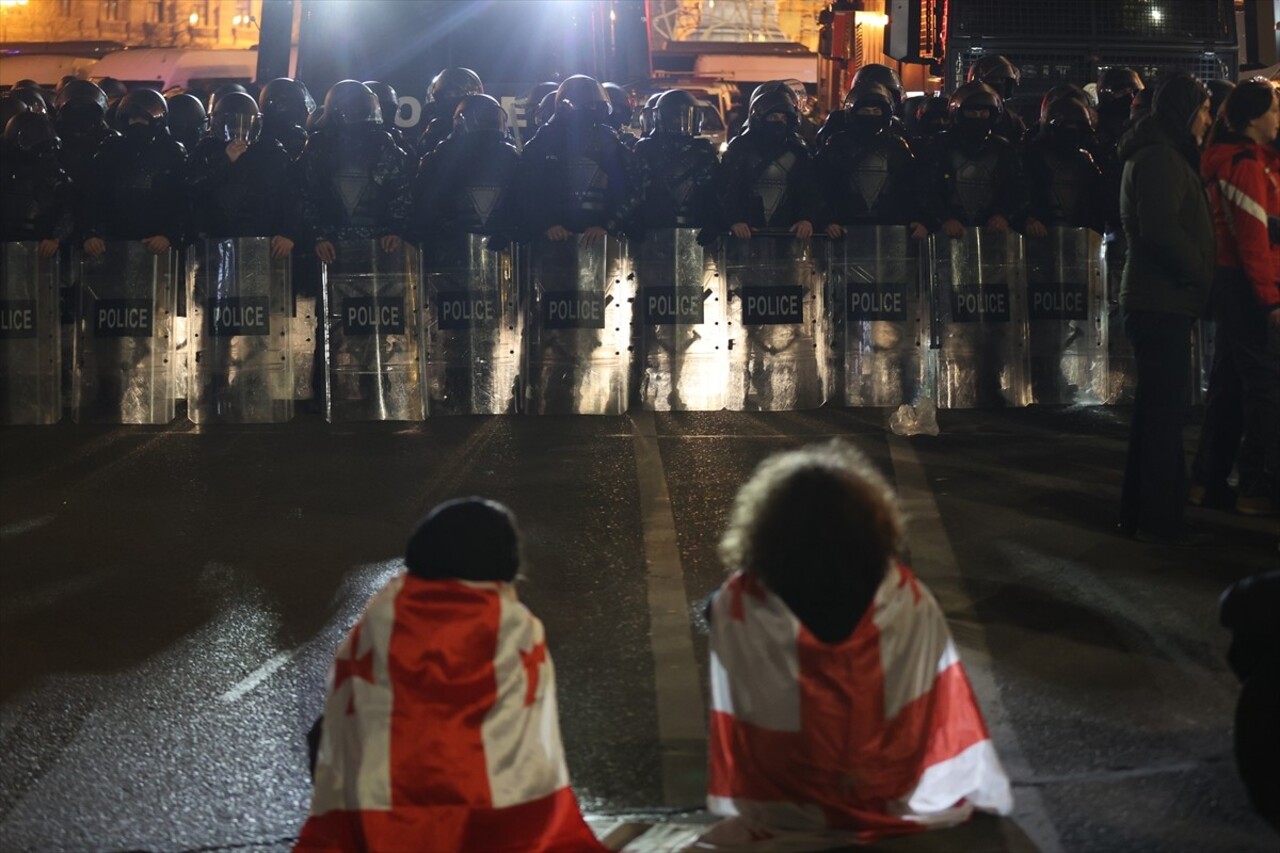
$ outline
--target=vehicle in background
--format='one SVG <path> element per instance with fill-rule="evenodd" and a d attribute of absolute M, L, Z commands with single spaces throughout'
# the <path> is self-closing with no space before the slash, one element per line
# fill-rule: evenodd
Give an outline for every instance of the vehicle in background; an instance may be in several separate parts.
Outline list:
<path fill-rule="evenodd" d="M 94 67 L 90 78 L 96 82 L 107 77 L 116 78 L 130 88 L 151 88 L 163 93 L 192 91 L 210 93 L 225 84 L 236 83 L 249 87 L 256 79 L 258 51 L 245 49 L 195 49 L 135 48 L 107 54 Z"/>
<path fill-rule="evenodd" d="M 0 53 L 0 91 L 6 91 L 20 80 L 29 79 L 34 80 L 44 88 L 53 90 L 65 76 L 72 76 L 78 79 L 88 79 L 98 59 L 86 56 L 53 54 L 36 54 L 14 53 L 6 50 Z"/>

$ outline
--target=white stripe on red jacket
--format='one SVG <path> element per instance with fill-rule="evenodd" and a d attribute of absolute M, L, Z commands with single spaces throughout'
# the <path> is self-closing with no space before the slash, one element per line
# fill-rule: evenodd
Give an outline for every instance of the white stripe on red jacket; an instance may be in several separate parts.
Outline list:
<path fill-rule="evenodd" d="M 1012 808 L 1011 791 L 938 605 L 907 567 L 891 566 L 870 607 L 853 633 L 839 644 L 824 644 L 812 635 L 781 601 L 750 575 L 736 573 L 722 587 L 711 608 L 711 713 L 709 806 L 717 815 L 736 816 L 759 832 L 779 831 L 778 845 L 786 831 L 844 830 L 859 842 L 964 822 L 975 808 L 1006 815 Z"/>

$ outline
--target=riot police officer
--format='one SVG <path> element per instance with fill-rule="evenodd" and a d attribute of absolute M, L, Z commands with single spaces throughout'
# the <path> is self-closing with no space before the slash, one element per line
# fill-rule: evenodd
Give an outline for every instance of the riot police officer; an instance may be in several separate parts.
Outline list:
<path fill-rule="evenodd" d="M 399 248 L 411 211 L 410 160 L 383 128 L 378 99 L 362 82 L 345 80 L 335 84 L 326 95 L 323 116 L 297 164 L 301 170 L 304 223 L 315 240 L 315 253 L 325 264 L 336 260 L 336 241 L 356 239 L 379 239 L 383 250 L 389 253 Z"/>
<path fill-rule="evenodd" d="M 890 130 L 894 106 L 891 92 L 881 84 L 869 81 L 854 85 L 846 99 L 850 115 L 842 122 L 840 129 L 829 137 L 815 159 L 818 175 L 826 192 L 827 212 L 831 221 L 827 228 L 828 235 L 836 239 L 843 234 L 842 225 L 910 225 L 913 238 L 920 239 L 928 235 L 915 195 L 915 159 L 907 140 Z"/>
<path fill-rule="evenodd" d="M 106 252 L 106 240 L 141 240 L 151 253 L 162 254 L 181 241 L 184 230 L 184 204 L 183 181 L 186 153 L 180 144 L 170 136 L 167 125 L 168 110 L 166 100 L 158 93 L 148 89 L 137 89 L 124 96 L 117 105 L 117 126 L 124 135 L 106 138 L 94 157 L 89 182 L 89 206 L 84 250 L 95 258 Z"/>
<path fill-rule="evenodd" d="M 637 206 L 639 188 L 633 175 L 629 152 L 605 122 L 611 108 L 603 87 L 593 78 L 578 74 L 565 80 L 557 90 L 555 114 L 525 146 L 518 175 L 518 198 L 522 221 L 529 232 L 555 242 L 567 240 L 573 233 L 581 233 L 588 244 L 622 228 Z"/>
<path fill-rule="evenodd" d="M 602 84 L 611 107 L 610 113 L 606 122 L 615 132 L 626 147 L 633 150 L 638 139 L 634 134 L 625 129 L 631 123 L 634 112 L 630 94 L 616 83 L 608 82 Z"/>
<path fill-rule="evenodd" d="M 639 140 L 635 147 L 635 156 L 641 161 L 646 179 L 643 201 L 637 215 L 641 229 L 704 228 L 715 225 L 715 182 L 718 166 L 717 153 L 709 141 L 697 137 L 701 124 L 701 112 L 696 98 L 686 91 L 675 89 L 663 93 L 657 100 L 654 110 L 654 129 L 652 134 Z"/>
<path fill-rule="evenodd" d="M 640 136 L 643 137 L 651 135 L 655 128 L 654 116 L 657 103 L 661 96 L 665 92 L 655 92 L 648 97 L 640 112 L 639 120 Z"/>
<path fill-rule="evenodd" d="M 1020 81 L 1020 70 L 1007 58 L 1001 55 L 989 54 L 980 58 L 969 67 L 967 75 L 967 83 L 977 82 L 984 83 L 993 88 L 1000 97 L 1002 107 L 992 131 L 1015 145 L 1021 141 L 1026 132 L 1026 125 L 1022 118 L 1012 106 L 1011 102 Z"/>
<path fill-rule="evenodd" d="M 396 119 L 399 112 L 399 100 L 395 89 L 388 84 L 378 81 L 365 81 L 365 85 L 374 93 L 378 100 L 384 128 L 392 137 L 398 147 L 407 154 L 412 156 L 414 150 L 403 130 L 397 126 Z"/>
<path fill-rule="evenodd" d="M 1026 232 L 1029 237 L 1045 236 L 1047 226 L 1088 227 L 1102 233 L 1105 215 L 1101 172 L 1089 150 L 1093 144 L 1093 124 L 1089 107 L 1070 97 L 1056 99 L 1046 107 L 1043 130 L 1025 145 L 1023 155 L 1029 202 Z"/>
<path fill-rule="evenodd" d="M 117 135 L 105 122 L 108 103 L 106 94 L 94 83 L 82 80 L 73 80 L 60 90 L 55 101 L 56 114 L 55 127 L 61 141 L 61 162 L 74 184 L 79 187 L 87 187 L 91 161 L 105 138 Z"/>
<path fill-rule="evenodd" d="M 951 120 L 948 98 L 940 96 L 922 98 L 915 106 L 913 120 L 906 123 L 911 144 L 919 150 L 938 134 L 950 128 Z"/>
<path fill-rule="evenodd" d="M 311 114 L 315 111 L 316 105 L 304 83 L 290 78 L 276 78 L 267 83 L 261 91 L 259 100 L 262 122 L 261 136 L 263 140 L 273 140 L 280 143 L 294 161 L 301 155 L 308 138 L 306 127 Z"/>
<path fill-rule="evenodd" d="M 11 118 L 4 132 L 5 156 L 0 164 L 0 242 L 39 242 L 38 255 L 47 258 L 53 256 L 72 231 L 72 202 L 70 180 L 58 160 L 59 142 L 49 116 L 28 112 Z"/>
<path fill-rule="evenodd" d="M 187 93 L 168 96 L 169 120 L 169 130 L 174 139 L 181 143 L 188 154 L 194 151 L 208 129 L 208 116 L 204 105 L 197 96 Z"/>
<path fill-rule="evenodd" d="M 214 239 L 272 236 L 272 254 L 279 259 L 289 255 L 300 235 L 298 196 L 291 170 L 292 159 L 277 140 L 261 137 L 261 112 L 248 94 L 232 92 L 221 96 L 215 101 L 211 121 L 211 135 L 197 146 L 190 159 L 187 176 L 188 189 L 193 203 L 196 230 L 203 236 Z"/>
<path fill-rule="evenodd" d="M 464 96 L 485 93 L 480 76 L 470 69 L 459 67 L 442 69 L 432 80 L 424 99 L 422 122 L 425 128 L 417 142 L 417 154 L 424 156 L 432 151 L 436 145 L 452 132 L 454 111 Z"/>
<path fill-rule="evenodd" d="M 922 190 L 933 225 L 940 225 L 948 237 L 962 237 L 967 227 L 986 226 L 998 232 L 1008 231 L 1023 207 L 1017 155 L 1011 143 L 994 131 L 1003 111 L 1002 98 L 986 83 L 974 82 L 959 87 L 948 102 L 952 128 L 937 135 L 926 151 Z"/>
<path fill-rule="evenodd" d="M 830 136 L 843 129 L 846 119 L 850 117 L 850 97 L 855 89 L 873 83 L 884 87 L 891 97 L 892 109 L 888 131 L 897 135 L 905 136 L 906 132 L 902 122 L 905 90 L 897 73 L 890 67 L 875 62 L 860 67 L 852 79 L 849 91 L 844 100 L 843 109 L 832 111 L 816 135 L 816 143 L 819 149 Z"/>
<path fill-rule="evenodd" d="M 799 239 L 808 239 L 820 217 L 820 203 L 815 171 L 808 151 L 798 133 L 799 118 L 794 97 L 783 91 L 775 90 L 756 95 L 751 104 L 745 131 L 729 143 L 723 158 L 718 190 L 723 220 L 736 238 L 749 239 L 754 229 L 788 229 Z"/>
<path fill-rule="evenodd" d="M 1130 124 L 1130 115 L 1134 99 L 1145 87 L 1140 75 L 1134 69 L 1121 66 L 1113 66 L 1105 70 L 1100 74 L 1097 86 L 1097 96 L 1099 119 L 1098 131 L 1101 137 L 1114 147 Z"/>
<path fill-rule="evenodd" d="M 414 218 L 415 232 L 425 241 L 431 263 L 441 263 L 441 248 L 459 234 L 508 234 L 515 224 L 512 191 L 521 154 L 507 136 L 507 115 L 497 100 L 487 95 L 467 95 L 462 98 L 455 112 L 453 132 L 421 160 L 414 186 L 415 213 Z"/>

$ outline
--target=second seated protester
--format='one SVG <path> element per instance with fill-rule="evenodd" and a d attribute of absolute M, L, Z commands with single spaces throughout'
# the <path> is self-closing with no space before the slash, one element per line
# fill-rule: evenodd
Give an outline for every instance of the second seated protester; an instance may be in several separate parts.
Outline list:
<path fill-rule="evenodd" d="M 1208 395 L 1198 451 L 1191 470 L 1190 502 L 1236 510 L 1244 514 L 1269 515 L 1280 512 L 1280 243 L 1280 156 L 1272 146 L 1280 126 L 1280 102 L 1270 81 L 1257 79 L 1241 83 L 1229 94 L 1202 159 L 1202 172 L 1209 190 L 1217 236 L 1217 264 L 1211 296 L 1211 313 L 1217 329 Z M 1237 496 L 1226 483 L 1234 462 L 1238 475 Z"/>
<path fill-rule="evenodd" d="M 340 644 L 330 672 L 314 767 L 314 786 L 309 816 L 296 843 L 296 851 L 399 851 L 527 853 L 593 853 L 604 850 L 584 820 L 569 781 L 559 728 L 555 675 L 542 622 L 519 601 L 514 584 L 522 564 L 515 516 L 501 504 L 472 496 L 439 504 L 418 524 L 406 547 L 405 568 L 370 599 L 362 616 Z"/>
<path fill-rule="evenodd" d="M 929 591 L 900 559 L 904 526 L 892 490 L 864 455 L 847 445 L 837 442 L 780 453 L 765 460 L 738 493 L 719 551 L 731 575 L 709 602 L 711 702 L 708 805 L 722 820 L 701 836 L 705 849 L 822 850 L 960 824 L 978 810 L 1008 815 L 1012 808 L 1011 791 L 940 608 Z"/>

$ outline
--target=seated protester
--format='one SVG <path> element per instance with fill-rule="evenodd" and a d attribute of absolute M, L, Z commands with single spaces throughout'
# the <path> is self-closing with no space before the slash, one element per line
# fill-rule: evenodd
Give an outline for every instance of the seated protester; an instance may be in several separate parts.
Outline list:
<path fill-rule="evenodd" d="M 71 236 L 73 224 L 73 199 L 70 181 L 59 161 L 59 144 L 51 118 L 32 111 L 13 116 L 3 134 L 4 156 L 0 161 L 0 242 L 38 242 L 38 256 L 48 258 L 56 254 L 61 243 Z"/>
<path fill-rule="evenodd" d="M 291 158 L 279 140 L 261 137 L 261 119 L 257 105 L 247 93 L 231 92 L 216 98 L 212 114 L 211 135 L 197 146 L 188 165 L 188 183 L 197 233 L 207 238 L 272 237 L 272 255 L 278 259 L 288 256 L 299 237 L 301 223 Z"/>
<path fill-rule="evenodd" d="M 1235 583 L 1223 593 L 1220 603 L 1220 622 L 1233 633 L 1227 658 L 1242 687 L 1236 710 L 1234 732 L 1237 769 L 1255 811 L 1280 833 L 1280 779 L 1275 772 L 1276 762 L 1280 760 L 1280 622 L 1275 618 L 1280 609 L 1280 570 L 1253 575 Z"/>
<path fill-rule="evenodd" d="M 763 92 L 752 99 L 744 131 L 730 142 L 722 159 L 717 192 L 723 221 L 734 236 L 740 239 L 750 239 L 755 229 L 788 230 L 799 239 L 809 239 L 821 213 L 820 193 L 812 160 L 798 131 L 799 116 L 794 95 L 780 88 Z"/>
<path fill-rule="evenodd" d="M 323 115 L 297 163 L 302 173 L 302 200 L 304 224 L 314 239 L 316 256 L 328 265 L 337 259 L 335 242 L 351 240 L 378 240 L 384 253 L 399 250 L 412 208 L 410 159 L 383 128 L 379 104 L 374 93 L 359 81 L 345 80 L 335 84 L 326 95 Z"/>
<path fill-rule="evenodd" d="M 706 228 L 715 224 L 718 219 L 715 210 L 715 179 L 719 165 L 716 152 L 709 141 L 697 137 L 701 124 L 701 115 L 696 97 L 685 91 L 674 88 L 659 97 L 653 110 L 653 132 L 637 141 L 634 154 L 643 164 L 642 172 L 646 177 L 644 196 L 638 215 L 640 229 Z"/>
<path fill-rule="evenodd" d="M 159 255 L 180 244 L 185 228 L 184 180 L 186 153 L 182 146 L 170 136 L 167 125 L 168 108 L 165 100 L 157 91 L 138 89 L 127 93 L 119 102 L 116 112 L 117 124 L 124 136 L 106 137 L 94 157 L 89 184 L 84 247 L 87 254 L 94 257 L 104 255 L 107 241 L 141 240 L 150 252 Z"/>
<path fill-rule="evenodd" d="M 946 236 L 961 238 L 969 227 L 987 227 L 998 233 L 1008 232 L 1023 210 L 1024 204 L 1017 154 L 1011 143 L 993 131 L 1003 111 L 1001 96 L 985 83 L 968 83 L 958 88 L 948 102 L 952 128 L 938 134 L 925 151 L 920 190 L 933 228 L 940 225 Z"/>
<path fill-rule="evenodd" d="M 1059 98 L 1047 107 L 1041 130 L 1024 144 L 1023 161 L 1029 200 L 1026 235 L 1035 238 L 1046 236 L 1048 227 L 1086 227 L 1102 233 L 1106 217 L 1107 203 L 1102 190 L 1102 174 L 1090 151 L 1094 137 L 1091 112 L 1088 107 L 1073 98 Z"/>
<path fill-rule="evenodd" d="M 497 100 L 487 94 L 465 95 L 456 109 L 452 132 L 421 160 L 413 191 L 415 204 L 414 228 L 427 247 L 429 264 L 449 263 L 440 255 L 447 245 L 459 243 L 455 238 L 469 234 L 503 235 L 508 238 L 516 223 L 512 192 L 521 154 L 507 136 L 507 114 Z"/>
<path fill-rule="evenodd" d="M 588 245 L 620 230 L 631 221 L 638 203 L 641 186 L 631 154 L 606 122 L 612 108 L 603 87 L 593 78 L 576 74 L 563 81 L 556 93 L 555 112 L 523 148 L 517 179 L 517 195 L 522 225 L 528 235 L 560 243 L 579 233 Z"/>
<path fill-rule="evenodd" d="M 960 824 L 976 809 L 1007 815 L 1013 806 L 1010 789 L 942 613 L 930 592 L 900 560 L 903 521 L 890 488 L 867 458 L 848 445 L 837 442 L 780 453 L 764 461 L 739 491 L 719 551 L 731 574 L 710 602 L 711 702 L 708 808 L 725 818 L 701 836 L 706 849 L 807 849 L 821 850 Z"/>
<path fill-rule="evenodd" d="M 330 672 L 315 764 L 312 804 L 295 851 L 603 851 L 582 817 L 569 782 L 559 730 L 554 671 L 541 622 L 520 603 L 513 585 L 521 564 L 515 517 L 501 504 L 475 497 L 444 502 L 425 516 L 407 543 L 405 569 L 372 597 L 361 617 L 341 644 Z"/>
<path fill-rule="evenodd" d="M 826 195 L 827 216 L 831 221 L 826 230 L 829 237 L 838 238 L 844 234 L 843 226 L 910 225 L 912 236 L 919 240 L 927 236 L 915 191 L 915 160 L 909 144 L 902 136 L 891 131 L 893 103 L 891 93 L 881 85 L 873 82 L 854 85 L 846 99 L 851 115 L 842 123 L 842 129 L 829 136 L 815 158 L 816 171 Z"/>

